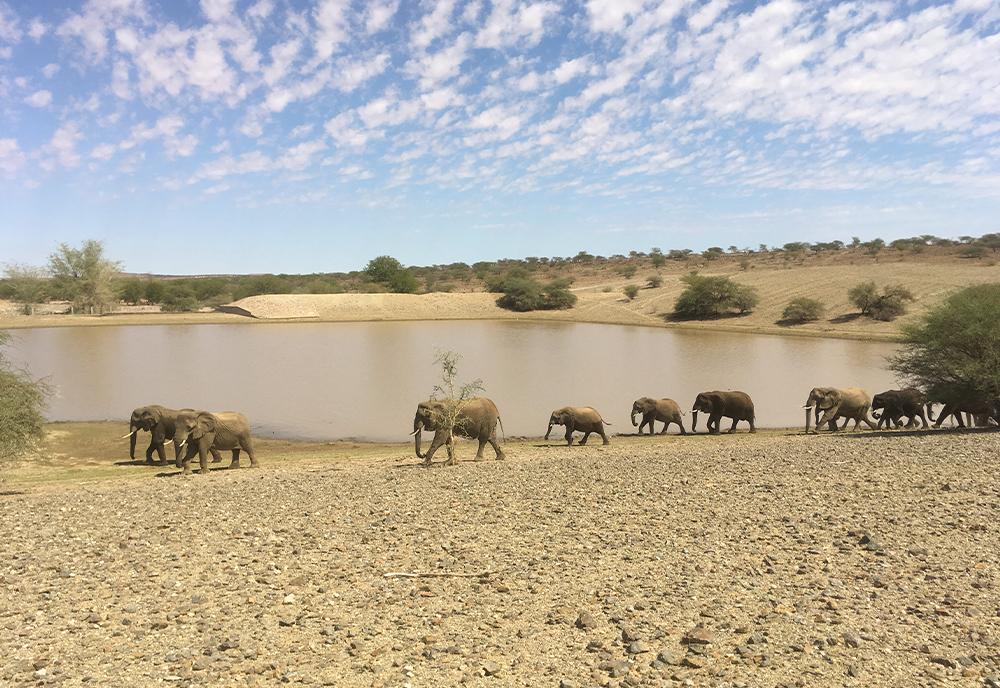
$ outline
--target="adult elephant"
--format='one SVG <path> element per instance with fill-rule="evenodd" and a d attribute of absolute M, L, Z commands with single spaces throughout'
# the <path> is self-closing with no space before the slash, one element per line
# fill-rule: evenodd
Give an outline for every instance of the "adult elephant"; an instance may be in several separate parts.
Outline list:
<path fill-rule="evenodd" d="M 240 450 L 246 451 L 251 461 L 251 468 L 259 465 L 255 456 L 249 421 L 242 413 L 234 412 L 211 413 L 203 411 L 185 410 L 178 413 L 174 439 L 179 449 L 187 446 L 186 452 L 176 458 L 176 465 L 186 474 L 190 473 L 190 460 L 198 453 L 200 464 L 200 472 L 204 475 L 208 473 L 207 457 L 209 453 L 220 459 L 217 450 L 231 450 L 232 456 L 231 468 L 238 468 L 240 463 Z"/>
<path fill-rule="evenodd" d="M 928 428 L 930 424 L 925 414 L 926 396 L 919 390 L 915 388 L 906 388 L 897 390 L 888 390 L 877 394 L 872 398 L 871 405 L 872 416 L 877 420 L 877 428 L 899 426 L 902 418 L 907 417 L 906 429 L 914 427 L 919 419 L 921 427 Z"/>
<path fill-rule="evenodd" d="M 809 433 L 810 419 L 810 411 L 815 415 L 815 431 L 818 433 L 823 425 L 828 425 L 830 431 L 838 430 L 836 422 L 842 418 L 846 419 L 843 426 L 845 428 L 850 420 L 855 420 L 854 430 L 858 429 L 860 422 L 864 422 L 873 430 L 877 429 L 868 417 L 868 413 L 871 406 L 871 398 L 865 390 L 860 388 L 847 388 L 843 389 L 826 387 L 812 389 L 805 405 L 806 413 L 806 425 L 805 432 Z M 822 418 L 819 411 L 823 412 Z"/>
<path fill-rule="evenodd" d="M 654 421 L 659 421 L 665 423 L 660 433 L 665 435 L 670 424 L 674 423 L 678 425 L 681 434 L 687 434 L 682 421 L 683 413 L 675 401 L 667 398 L 655 399 L 648 397 L 641 397 L 634 402 L 631 413 L 631 421 L 633 426 L 638 426 L 638 434 L 643 434 L 643 427 L 648 425 L 650 434 L 654 433 Z M 636 423 L 636 417 L 640 413 L 642 417 L 641 423 Z"/>
<path fill-rule="evenodd" d="M 442 444 L 446 445 L 448 456 L 445 466 L 455 463 L 453 434 L 479 441 L 475 461 L 483 460 L 484 447 L 488 442 L 495 451 L 497 460 L 503 460 L 505 456 L 497 441 L 496 434 L 497 423 L 503 429 L 498 409 L 492 400 L 480 396 L 462 402 L 458 408 L 454 422 L 453 433 L 449 432 L 446 421 L 448 410 L 447 404 L 439 400 L 429 400 L 418 404 L 413 423 L 413 432 L 416 457 L 424 459 L 424 465 L 429 466 L 435 453 Z M 430 447 L 425 455 L 421 451 L 421 434 L 424 429 L 435 433 Z"/>
<path fill-rule="evenodd" d="M 750 426 L 750 432 L 755 433 L 755 411 L 753 401 L 749 395 L 741 391 L 707 391 L 698 394 L 692 406 L 692 432 L 696 432 L 698 413 L 703 412 L 709 415 L 707 426 L 710 434 L 719 434 L 722 417 L 732 418 L 732 426 L 728 432 L 733 434 L 739 421 L 746 421 Z"/>
<path fill-rule="evenodd" d="M 179 414 L 185 411 L 189 412 L 193 409 L 176 410 L 160 405 L 149 405 L 134 409 L 130 418 L 130 432 L 127 436 L 130 440 L 129 454 L 131 459 L 135 460 L 135 450 L 137 439 L 137 434 L 140 430 L 149 432 L 151 436 L 150 443 L 146 450 L 146 463 L 153 463 L 153 451 L 157 453 L 160 465 L 166 465 L 165 442 L 173 441 L 175 452 L 175 462 L 180 455 L 178 443 L 174 441 L 176 420 Z M 217 452 L 213 451 L 214 461 L 220 461 L 221 457 Z"/>
<path fill-rule="evenodd" d="M 591 407 L 563 407 L 552 412 L 549 419 L 548 428 L 544 438 L 548 441 L 553 425 L 565 426 L 565 438 L 569 447 L 573 442 L 573 432 L 578 431 L 585 434 L 578 444 L 585 445 L 591 433 L 595 433 L 602 437 L 604 446 L 610 444 L 604 429 L 604 424 L 611 425 L 604 420 L 599 412 Z"/>
<path fill-rule="evenodd" d="M 959 427 L 963 428 L 967 425 L 962 421 L 962 414 L 966 414 L 969 427 L 984 426 L 989 424 L 990 419 L 994 417 L 996 410 L 994 401 L 981 398 L 968 398 L 946 402 L 934 425 L 935 428 L 940 428 L 942 421 L 950 415 L 957 419 Z"/>

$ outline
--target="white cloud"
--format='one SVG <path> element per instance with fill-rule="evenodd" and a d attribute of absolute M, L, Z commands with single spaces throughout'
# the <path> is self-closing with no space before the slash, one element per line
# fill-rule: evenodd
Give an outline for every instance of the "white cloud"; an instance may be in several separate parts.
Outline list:
<path fill-rule="evenodd" d="M 19 171 L 23 165 L 26 157 L 20 149 L 16 140 L 11 138 L 0 139 L 0 171 L 8 175 L 12 175 Z"/>
<path fill-rule="evenodd" d="M 43 168 L 50 170 L 57 164 L 65 168 L 73 168 L 80 164 L 80 156 L 76 149 L 77 142 L 83 138 L 76 123 L 70 122 L 64 124 L 55 131 L 49 142 L 43 149 L 51 156 L 42 163 Z"/>
<path fill-rule="evenodd" d="M 95 159 L 102 160 L 109 160 L 117 152 L 118 147 L 112 144 L 100 144 L 92 149 L 90 156 Z"/>
<path fill-rule="evenodd" d="M 38 18 L 34 18 L 29 24 L 27 33 L 31 39 L 37 42 L 49 31 L 50 26 Z"/>
<path fill-rule="evenodd" d="M 350 5 L 349 0 L 321 0 L 314 12 L 314 19 L 316 26 L 314 38 L 314 46 L 318 63 L 330 58 L 338 48 L 348 37 L 348 21 L 346 15 Z"/>
<path fill-rule="evenodd" d="M 383 30 L 387 27 L 398 10 L 400 2 L 399 0 L 372 0 L 368 4 L 368 8 L 365 18 L 365 32 L 370 35 L 377 33 Z"/>
<path fill-rule="evenodd" d="M 60 65 L 53 63 L 49 63 L 42 68 L 42 73 L 45 78 L 50 79 L 54 77 L 60 70 Z"/>
<path fill-rule="evenodd" d="M 555 2 L 516 2 L 512 0 L 494 0 L 493 8 L 485 24 L 476 35 L 475 43 L 477 47 L 498 48 L 514 45 L 522 41 L 531 46 L 537 44 L 543 35 L 546 21 L 559 10 Z"/>
<path fill-rule="evenodd" d="M 436 40 L 451 33 L 453 29 L 451 19 L 456 4 L 454 0 L 425 0 L 422 6 L 432 8 L 422 16 L 420 21 L 411 33 L 411 42 L 414 47 L 420 50 L 425 50 Z"/>
<path fill-rule="evenodd" d="M 12 44 L 18 43 L 22 37 L 22 31 L 20 27 L 20 21 L 18 17 L 10 7 L 4 2 L 0 2 L 0 41 Z"/>
<path fill-rule="evenodd" d="M 635 16 L 642 8 L 645 0 L 588 0 L 586 4 L 587 11 L 590 17 L 590 28 L 596 32 L 619 32 L 623 30 L 628 20 Z"/>
<path fill-rule="evenodd" d="M 24 102 L 31 107 L 40 108 L 47 107 L 52 101 L 52 93 L 47 90 L 39 90 L 24 99 Z"/>

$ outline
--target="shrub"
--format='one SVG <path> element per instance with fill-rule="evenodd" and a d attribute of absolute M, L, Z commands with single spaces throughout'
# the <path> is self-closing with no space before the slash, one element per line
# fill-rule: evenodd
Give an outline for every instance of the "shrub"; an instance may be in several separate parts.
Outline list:
<path fill-rule="evenodd" d="M 874 319 L 884 321 L 890 321 L 906 312 L 905 303 L 915 301 L 912 291 L 900 285 L 891 285 L 884 288 L 880 295 L 874 282 L 865 282 L 857 285 L 848 292 L 849 299 L 860 311 L 862 315 L 866 315 Z"/>
<path fill-rule="evenodd" d="M 890 366 L 907 384 L 923 390 L 931 398 L 945 402 L 972 399 L 994 399 L 1000 396 L 1000 318 L 995 317 L 1000 310 L 1000 284 L 983 284 L 961 290 L 951 295 L 941 304 L 920 317 L 917 323 L 903 326 L 904 343 L 900 352 L 890 359 Z"/>
<path fill-rule="evenodd" d="M 52 277 L 52 288 L 55 293 L 73 302 L 77 308 L 103 313 L 106 308 L 114 302 L 117 296 L 114 289 L 114 282 L 120 270 L 120 264 L 105 258 L 103 243 L 95 240 L 87 240 L 77 249 L 63 243 L 49 257 L 48 270 Z"/>
<path fill-rule="evenodd" d="M 629 301 L 634 300 L 638 294 L 640 290 L 638 286 L 634 284 L 629 284 L 624 287 L 623 291 Z"/>
<path fill-rule="evenodd" d="M 660 275 L 656 274 L 648 277 L 647 280 L 647 288 L 658 288 L 662 286 L 663 282 L 663 279 Z"/>
<path fill-rule="evenodd" d="M 161 309 L 165 312 L 181 312 L 194 311 L 198 309 L 199 305 L 192 288 L 188 285 L 183 283 L 176 283 L 165 289 L 165 293 L 161 300 Z"/>
<path fill-rule="evenodd" d="M 497 299 L 497 305 L 503 308 L 520 312 L 535 310 L 570 309 L 577 302 L 577 296 L 568 290 L 570 281 L 565 279 L 555 280 L 544 286 L 531 278 L 523 277 L 512 277 L 505 280 L 503 284 L 504 289 L 503 296 Z"/>
<path fill-rule="evenodd" d="M 23 457 L 33 450 L 43 435 L 44 411 L 46 400 L 52 391 L 44 381 L 34 380 L 27 371 L 17 369 L 0 353 L 0 465 Z M 0 330 L 0 347 L 9 342 L 9 335 Z"/>
<path fill-rule="evenodd" d="M 394 273 L 388 281 L 388 285 L 391 290 L 396 293 L 415 293 L 418 289 L 418 282 L 412 271 L 404 268 Z"/>
<path fill-rule="evenodd" d="M 388 283 L 395 273 L 402 269 L 401 263 L 396 259 L 387 255 L 383 255 L 370 260 L 364 269 L 365 275 L 372 281 L 382 283 Z"/>
<path fill-rule="evenodd" d="M 825 308 L 823 304 L 817 300 L 805 297 L 800 297 L 792 300 L 787 304 L 782 314 L 782 319 L 789 322 L 796 323 L 801 323 L 815 321 L 819 319 L 823 315 Z"/>
<path fill-rule="evenodd" d="M 650 258 L 653 266 L 658 268 L 662 267 L 666 261 L 666 257 L 662 253 L 662 251 L 658 248 L 653 248 L 650 253 Z"/>
<path fill-rule="evenodd" d="M 752 311 L 759 300 L 755 289 L 735 283 L 727 277 L 717 276 L 700 276 L 693 273 L 684 277 L 683 281 L 687 286 L 676 301 L 673 316 L 677 319 L 704 319 L 722 316 L 735 310 L 742 314 Z"/>
<path fill-rule="evenodd" d="M 637 270 L 636 266 L 632 265 L 628 265 L 618 268 L 618 273 L 627 278 L 631 278 L 636 274 Z"/>

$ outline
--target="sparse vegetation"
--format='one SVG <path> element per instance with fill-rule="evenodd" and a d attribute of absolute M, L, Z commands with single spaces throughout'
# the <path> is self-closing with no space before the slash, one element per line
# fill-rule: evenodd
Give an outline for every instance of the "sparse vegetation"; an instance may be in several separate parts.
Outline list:
<path fill-rule="evenodd" d="M 634 300 L 639 293 L 640 289 L 638 285 L 630 284 L 623 287 L 623 291 L 629 301 Z"/>
<path fill-rule="evenodd" d="M 365 275 L 373 282 L 383 285 L 396 293 L 415 293 L 418 289 L 418 282 L 416 276 L 396 259 L 390 256 L 385 255 L 376 257 L 369 262 L 364 270 Z M 272 291 L 266 291 L 260 293 L 281 293 Z"/>
<path fill-rule="evenodd" d="M 823 316 L 825 309 L 824 305 L 816 299 L 805 297 L 800 297 L 792 300 L 787 304 L 782 314 L 782 319 L 787 322 L 792 323 L 799 324 L 818 320 Z"/>
<path fill-rule="evenodd" d="M 9 462 L 23 457 L 30 453 L 41 439 L 43 434 L 42 428 L 44 421 L 43 413 L 47 398 L 52 392 L 44 381 L 33 379 L 28 371 L 16 369 L 0 350 L 0 467 Z M 10 335 L 0 330 L 0 348 L 8 343 Z"/>
<path fill-rule="evenodd" d="M 467 401 L 483 393 L 484 389 L 481 379 L 476 379 L 466 384 L 461 384 L 458 379 L 458 362 L 462 356 L 453 351 L 445 350 L 436 353 L 434 363 L 440 367 L 441 375 L 440 382 L 435 385 L 430 398 L 435 401 L 441 402 L 441 409 L 439 417 L 435 419 L 439 426 L 448 432 L 449 438 L 453 437 L 462 405 Z"/>
<path fill-rule="evenodd" d="M 647 288 L 655 289 L 661 287 L 663 283 L 663 279 L 661 275 L 655 274 L 648 277 L 646 282 Z"/>
<path fill-rule="evenodd" d="M 114 287 L 114 282 L 120 271 L 120 264 L 104 257 L 104 248 L 102 242 L 94 240 L 86 240 L 78 249 L 63 243 L 49 257 L 49 273 L 51 277 L 50 285 L 53 295 L 72 302 L 76 308 L 84 312 L 102 313 L 118 299 Z"/>
<path fill-rule="evenodd" d="M 738 284 L 724 276 L 702 276 L 692 273 L 681 279 L 687 286 L 675 303 L 673 317 L 680 320 L 695 319 L 705 319 L 719 317 L 736 311 L 741 314 L 751 312 L 760 299 L 753 288 Z"/>
<path fill-rule="evenodd" d="M 570 279 L 560 279 L 554 280 L 544 285 L 529 277 L 517 276 L 508 276 L 495 285 L 495 289 L 503 292 L 503 296 L 497 299 L 497 305 L 505 309 L 523 312 L 538 310 L 559 310 L 571 308 L 577 301 L 576 295 L 569 291 Z"/>

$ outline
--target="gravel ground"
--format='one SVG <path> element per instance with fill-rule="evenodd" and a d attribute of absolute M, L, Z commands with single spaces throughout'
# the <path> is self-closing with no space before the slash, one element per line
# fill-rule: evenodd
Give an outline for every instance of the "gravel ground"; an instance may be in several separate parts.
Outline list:
<path fill-rule="evenodd" d="M 611 446 L 562 447 L 513 442 L 509 459 L 425 470 L 387 459 L 357 466 L 320 463 L 213 472 L 209 477 L 122 479 L 0 498 L 0 685 L 180 686 L 309 685 L 364 686 L 988 686 L 1000 683 L 1000 594 L 997 590 L 1000 432 L 939 432 L 924 435 L 758 436 L 614 439 Z M 385 572 L 484 573 L 487 577 L 387 578 Z"/>

